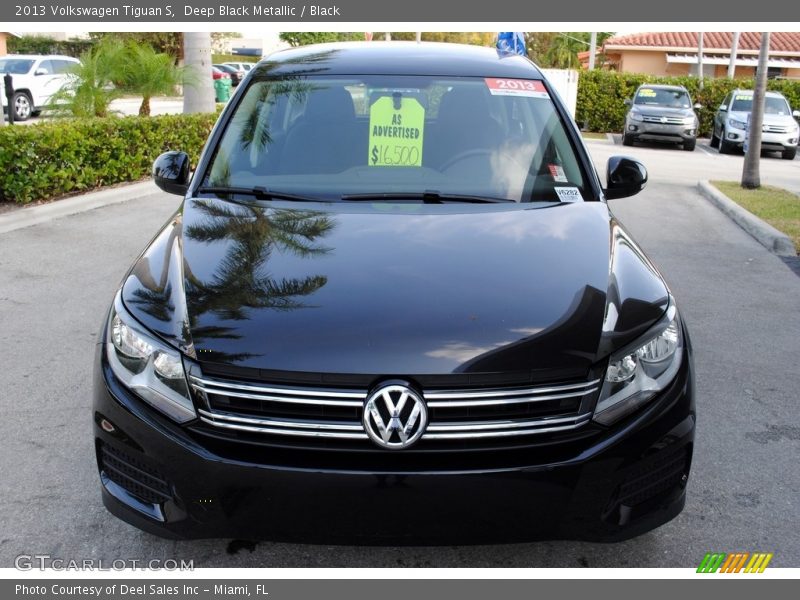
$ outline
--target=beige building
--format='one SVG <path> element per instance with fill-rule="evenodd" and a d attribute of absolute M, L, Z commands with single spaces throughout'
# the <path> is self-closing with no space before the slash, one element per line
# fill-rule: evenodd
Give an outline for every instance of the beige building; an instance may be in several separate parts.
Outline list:
<path fill-rule="evenodd" d="M 609 37 L 598 51 L 598 64 L 607 69 L 630 73 L 639 73 L 662 76 L 698 75 L 698 32 L 658 32 Z M 769 77 L 800 79 L 800 32 L 772 32 L 771 37 L 769 59 Z M 705 77 L 726 77 L 730 60 L 733 37 L 732 32 L 704 32 L 703 37 L 703 73 Z M 761 32 L 741 32 L 735 62 L 735 77 L 750 78 L 754 76 L 761 40 Z M 582 52 L 579 57 L 584 68 L 588 66 L 589 52 Z"/>
<path fill-rule="evenodd" d="M 0 56 L 4 56 L 8 54 L 7 45 L 7 40 L 12 36 L 19 37 L 19 34 L 11 32 L 0 32 Z"/>

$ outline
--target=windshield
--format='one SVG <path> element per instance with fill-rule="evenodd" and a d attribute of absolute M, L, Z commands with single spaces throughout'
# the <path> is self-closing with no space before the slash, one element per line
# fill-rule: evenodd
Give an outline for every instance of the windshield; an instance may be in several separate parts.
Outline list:
<path fill-rule="evenodd" d="M 780 115 L 790 115 L 791 113 L 787 102 L 783 97 L 767 96 L 765 99 L 765 106 L 764 110 L 765 114 Z M 734 97 L 730 110 L 736 112 L 752 112 L 753 94 L 737 94 Z"/>
<path fill-rule="evenodd" d="M 0 59 L 0 73 L 21 74 L 27 74 L 30 70 L 35 60 L 27 59 Z"/>
<path fill-rule="evenodd" d="M 635 98 L 634 103 L 638 105 L 648 105 L 661 106 L 673 108 L 691 108 L 691 103 L 687 91 L 677 90 L 653 88 L 640 88 Z"/>
<path fill-rule="evenodd" d="M 457 196 L 517 201 L 575 201 L 588 197 L 584 192 L 585 177 L 554 104 L 540 81 L 411 76 L 316 77 L 312 76 L 252 81 L 225 130 L 202 182 L 203 187 L 250 189 L 257 188 L 327 200 L 382 196 L 396 200 L 407 195 L 443 198 Z"/>

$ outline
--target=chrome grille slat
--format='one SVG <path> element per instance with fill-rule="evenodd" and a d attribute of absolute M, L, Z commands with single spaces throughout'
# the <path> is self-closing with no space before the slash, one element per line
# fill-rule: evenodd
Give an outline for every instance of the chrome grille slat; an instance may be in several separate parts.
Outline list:
<path fill-rule="evenodd" d="M 279 436 L 291 436 L 349 441 L 369 441 L 359 417 L 368 395 L 367 390 L 320 388 L 308 386 L 286 386 L 225 380 L 193 374 L 189 378 L 193 390 L 201 396 L 203 407 L 198 409 L 200 420 L 207 425 L 224 430 Z M 587 397 L 599 389 L 600 378 L 588 381 L 503 388 L 475 388 L 431 390 L 423 394 L 427 407 L 435 410 L 421 440 L 438 441 L 517 437 L 568 431 L 585 425 L 592 415 L 586 411 Z"/>
<path fill-rule="evenodd" d="M 662 117 L 643 116 L 643 122 L 676 125 L 683 125 L 683 119 L 674 117 L 668 117 L 662 121 Z"/>

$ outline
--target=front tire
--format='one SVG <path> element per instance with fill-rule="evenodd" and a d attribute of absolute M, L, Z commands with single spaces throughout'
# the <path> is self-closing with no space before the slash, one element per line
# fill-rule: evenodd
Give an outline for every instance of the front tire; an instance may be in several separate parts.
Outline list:
<path fill-rule="evenodd" d="M 719 154 L 732 154 L 734 149 L 733 145 L 725 139 L 726 137 L 725 131 L 723 128 L 721 135 L 719 146 Z"/>
<path fill-rule="evenodd" d="M 720 138 L 716 136 L 716 129 L 712 127 L 712 134 L 710 142 L 710 147 L 714 148 L 718 148 L 720 142 Z"/>
<path fill-rule="evenodd" d="M 797 148 L 796 147 L 794 148 L 787 148 L 783 150 L 782 154 L 782 158 L 786 160 L 794 160 L 797 152 Z"/>
<path fill-rule="evenodd" d="M 683 144 L 683 149 L 686 151 L 694 151 L 696 146 L 696 139 L 694 139 L 690 141 L 685 141 Z"/>
<path fill-rule="evenodd" d="M 622 144 L 625 146 L 633 146 L 634 144 L 634 137 L 627 134 L 623 134 L 622 139 Z"/>
<path fill-rule="evenodd" d="M 20 121 L 20 122 L 28 120 L 31 116 L 33 111 L 33 104 L 29 95 L 25 92 L 16 92 L 13 97 L 14 115 L 15 121 Z"/>

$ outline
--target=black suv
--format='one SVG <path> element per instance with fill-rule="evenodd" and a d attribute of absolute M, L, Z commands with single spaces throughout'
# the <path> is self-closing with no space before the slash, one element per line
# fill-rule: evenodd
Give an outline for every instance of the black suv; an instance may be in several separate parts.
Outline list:
<path fill-rule="evenodd" d="M 504 541 L 541 538 L 619 540 L 643 533 L 677 516 L 684 504 L 696 423 L 690 338 L 669 290 L 657 270 L 609 210 L 606 200 L 633 195 L 645 187 L 646 170 L 632 158 L 612 157 L 603 187 L 573 121 L 542 73 L 525 58 L 478 47 L 407 43 L 356 43 L 305 47 L 276 53 L 254 68 L 225 107 L 196 166 L 179 150 L 163 154 L 154 164 L 155 183 L 185 200 L 131 267 L 114 299 L 98 345 L 94 406 L 96 451 L 104 503 L 113 514 L 147 531 L 170 537 L 223 537 L 394 543 Z"/>

